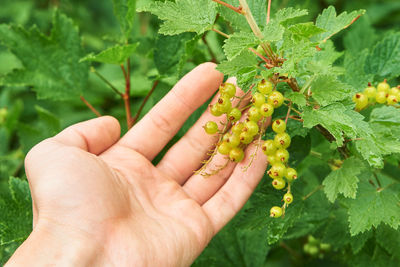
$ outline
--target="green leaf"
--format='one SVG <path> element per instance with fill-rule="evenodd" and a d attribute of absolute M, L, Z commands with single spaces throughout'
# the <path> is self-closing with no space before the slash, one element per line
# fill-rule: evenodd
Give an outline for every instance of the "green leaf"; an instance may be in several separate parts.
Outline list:
<path fill-rule="evenodd" d="M 371 24 L 368 14 L 363 16 L 346 31 L 346 34 L 343 39 L 344 46 L 349 54 L 354 56 L 359 55 L 359 53 L 365 49 L 371 48 L 375 43 L 378 37 L 374 29 Z"/>
<path fill-rule="evenodd" d="M 293 103 L 301 107 L 305 106 L 306 104 L 306 99 L 304 95 L 298 92 L 291 91 L 287 91 L 286 93 L 285 91 L 285 98 L 286 98 L 290 99 Z"/>
<path fill-rule="evenodd" d="M 276 19 L 279 23 L 284 24 L 288 21 L 295 18 L 300 17 L 307 15 L 308 15 L 308 11 L 303 9 L 296 9 L 292 7 L 287 7 L 289 8 L 284 8 L 277 11 L 275 17 L 275 21 Z"/>
<path fill-rule="evenodd" d="M 284 27 L 280 25 L 277 21 L 271 20 L 264 28 L 262 34 L 263 32 L 264 39 L 262 40 L 269 42 L 275 42 L 281 40 L 283 36 L 284 31 Z"/>
<path fill-rule="evenodd" d="M 392 255 L 400 259 L 400 231 L 392 228 L 386 225 L 382 225 L 377 229 L 376 234 L 376 239 L 377 243 L 381 246 L 388 252 Z"/>
<path fill-rule="evenodd" d="M 223 46 L 225 54 L 228 60 L 231 60 L 237 56 L 242 52 L 247 49 L 256 45 L 258 42 L 254 35 L 247 32 L 237 32 L 229 36 L 231 37 L 227 39 L 226 38 L 225 42 L 224 46 Z"/>
<path fill-rule="evenodd" d="M 316 26 L 313 22 L 308 22 L 306 23 L 299 23 L 289 27 L 288 30 L 289 31 L 294 35 L 300 37 L 309 39 L 311 37 L 317 34 L 319 34 L 325 32 L 325 30 Z"/>
<path fill-rule="evenodd" d="M 339 81 L 335 75 L 317 75 L 313 80 L 310 86 L 312 93 L 312 97 L 320 104 L 324 106 L 347 98 L 351 97 L 352 90 L 350 90 L 348 85 L 343 83 Z"/>
<path fill-rule="evenodd" d="M 114 13 L 120 25 L 121 30 L 125 37 L 128 38 L 133 28 L 134 21 L 134 17 L 136 13 L 136 0 L 113 0 L 114 9 Z"/>
<path fill-rule="evenodd" d="M 367 74 L 364 70 L 366 59 L 368 55 L 368 50 L 366 49 L 356 54 L 348 52 L 345 53 L 344 62 L 344 66 L 346 71 L 344 77 L 345 82 L 351 85 L 355 88 L 359 88 L 361 89 L 366 87 L 368 83 L 373 81 L 374 74 Z"/>
<path fill-rule="evenodd" d="M 373 235 L 373 231 L 365 231 L 367 232 L 357 234 L 357 235 L 351 237 L 350 240 L 350 244 L 352 248 L 353 253 L 356 254 L 361 251 L 361 250 L 365 245 L 369 238 L 370 239 Z"/>
<path fill-rule="evenodd" d="M 92 53 L 86 56 L 80 60 L 80 62 L 85 61 L 92 61 L 105 63 L 112 64 L 118 64 L 116 65 L 122 64 L 134 53 L 139 43 L 134 43 L 136 44 L 131 44 L 120 46 L 122 45 L 116 45 L 105 50 L 95 55 Z"/>
<path fill-rule="evenodd" d="M 388 35 L 374 47 L 375 48 L 371 51 L 366 59 L 366 63 L 364 69 L 367 74 L 372 74 L 376 76 L 380 79 L 383 78 L 390 79 L 396 77 L 400 74 L 400 32 L 392 33 Z"/>
<path fill-rule="evenodd" d="M 321 242 L 331 244 L 334 249 L 338 249 L 348 244 L 350 240 L 350 235 L 348 227 L 347 218 L 348 216 L 346 212 L 347 210 L 343 208 L 339 208 L 334 212 L 328 222 L 324 231 L 323 237 Z"/>
<path fill-rule="evenodd" d="M 140 11 L 147 11 L 159 17 L 163 22 L 160 28 L 159 33 L 167 35 L 173 35 L 185 32 L 196 32 L 197 34 L 201 34 L 212 28 L 216 15 L 216 3 L 208 0 L 176 0 L 176 2 L 167 1 L 165 2 L 157 1 L 139 10 Z"/>
<path fill-rule="evenodd" d="M 0 198 L 0 245 L 2 245 L 14 242 L 20 242 L 27 238 L 27 237 L 32 230 L 32 206 L 29 188 L 27 181 L 12 177 L 10 177 L 8 185 L 9 191 Z"/>
<path fill-rule="evenodd" d="M 316 24 L 319 28 L 326 30 L 326 32 L 316 35 L 312 40 L 324 42 L 332 36 L 348 26 L 358 17 L 364 14 L 365 10 L 354 11 L 348 14 L 344 12 L 337 16 L 335 8 L 333 6 L 329 6 L 328 8 L 323 10 L 322 14 L 317 17 Z"/>
<path fill-rule="evenodd" d="M 333 171 L 327 176 L 323 182 L 324 187 L 324 191 L 329 201 L 333 203 L 336 199 L 339 194 L 343 194 L 344 197 L 351 198 L 356 198 L 357 186 L 359 180 L 357 177 L 363 169 L 363 165 L 362 161 L 354 157 L 352 157 L 345 160 L 341 168 L 337 170 Z"/>
<path fill-rule="evenodd" d="M 8 47 L 12 53 L 18 57 L 24 68 L 15 70 L 0 80 L 0 84 L 7 85 L 14 85 L 33 86 L 33 90 L 36 90 L 38 99 L 45 99 L 60 100 L 76 98 L 86 86 L 88 75 L 88 63 L 78 63 L 82 55 L 81 41 L 78 34 L 78 31 L 71 20 L 58 12 L 55 12 L 53 18 L 53 27 L 49 37 L 43 35 L 35 25 L 28 30 L 18 26 L 14 26 L 0 25 L 0 42 Z"/>
<path fill-rule="evenodd" d="M 364 181 L 359 183 L 359 189 L 357 198 L 351 201 L 349 211 L 348 209 L 351 236 L 367 231 L 373 227 L 377 227 L 382 223 L 388 225 L 396 230 L 400 224 L 400 207 L 399 202 L 400 200 L 397 192 L 392 190 L 392 187 L 388 187 L 382 190 L 378 190 L 366 181 Z"/>

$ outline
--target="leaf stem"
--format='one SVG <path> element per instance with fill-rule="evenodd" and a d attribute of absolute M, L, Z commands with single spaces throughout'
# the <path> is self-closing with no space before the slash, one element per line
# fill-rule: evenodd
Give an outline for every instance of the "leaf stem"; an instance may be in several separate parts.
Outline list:
<path fill-rule="evenodd" d="M 202 40 L 204 44 L 205 44 L 207 48 L 209 53 L 210 53 L 211 57 L 211 62 L 215 63 L 217 62 L 215 53 L 212 50 L 207 40 L 206 39 L 206 33 L 208 32 L 205 32 L 202 36 Z"/>
<path fill-rule="evenodd" d="M 381 183 L 376 173 L 374 171 L 373 174 L 378 185 L 378 189 L 377 190 L 381 189 L 382 188 Z"/>
<path fill-rule="evenodd" d="M 248 5 L 246 0 L 239 0 L 240 4 L 242 8 L 242 13 L 245 17 L 247 21 L 253 32 L 256 36 L 257 37 L 262 40 L 264 37 L 254 18 Z"/>
<path fill-rule="evenodd" d="M 212 28 L 212 32 L 213 31 L 228 39 L 231 37 L 229 35 L 218 30 L 219 29 Z"/>
<path fill-rule="evenodd" d="M 268 4 L 267 15 L 267 24 L 268 24 L 270 20 L 270 16 L 271 4 L 271 0 L 268 0 Z"/>
<path fill-rule="evenodd" d="M 222 5 L 236 12 L 237 13 L 242 14 L 242 8 L 240 7 L 236 7 L 232 5 L 227 3 L 220 0 L 211 0 Z"/>
<path fill-rule="evenodd" d="M 323 185 L 319 185 L 315 188 L 308 194 L 302 198 L 303 200 L 303 201 L 307 199 L 313 195 L 315 193 L 320 190 L 324 187 Z"/>
<path fill-rule="evenodd" d="M 121 64 L 121 68 L 123 72 L 125 79 L 125 92 L 123 95 L 123 99 L 125 108 L 126 116 L 126 120 L 128 129 L 129 129 L 133 126 L 132 121 L 131 113 L 130 100 L 130 91 L 131 87 L 130 80 L 130 61 L 128 58 L 127 63 L 127 72 L 123 64 Z"/>
<path fill-rule="evenodd" d="M 132 120 L 132 125 L 135 125 L 145 105 L 152 94 L 159 83 L 159 80 L 156 80 L 153 84 L 153 85 L 151 89 L 148 93 L 145 98 L 142 102 L 140 107 L 136 114 Z"/>
<path fill-rule="evenodd" d="M 92 72 L 97 76 L 105 83 L 117 94 L 122 97 L 124 95 L 116 88 L 103 76 L 98 72 L 97 71 L 94 67 L 91 67 L 91 72 Z"/>
<path fill-rule="evenodd" d="M 88 102 L 81 94 L 80 98 L 85 105 L 98 117 L 99 117 L 103 116 Z"/>
<path fill-rule="evenodd" d="M 285 120 L 285 123 L 286 125 L 291 111 L 291 108 L 292 102 L 289 102 L 288 109 Z"/>

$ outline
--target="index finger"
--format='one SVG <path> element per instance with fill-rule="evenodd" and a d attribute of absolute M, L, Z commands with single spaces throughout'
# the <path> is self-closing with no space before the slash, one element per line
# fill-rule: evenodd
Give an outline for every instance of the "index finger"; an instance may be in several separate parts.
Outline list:
<path fill-rule="evenodd" d="M 200 65 L 183 77 L 165 97 L 149 111 L 150 112 L 132 128 L 117 144 L 130 148 L 140 153 L 148 159 L 152 160 L 179 130 L 183 124 L 191 114 L 213 95 L 213 93 L 217 90 L 223 79 L 223 74 L 219 72 L 215 69 L 216 65 L 212 63 L 205 63 Z"/>

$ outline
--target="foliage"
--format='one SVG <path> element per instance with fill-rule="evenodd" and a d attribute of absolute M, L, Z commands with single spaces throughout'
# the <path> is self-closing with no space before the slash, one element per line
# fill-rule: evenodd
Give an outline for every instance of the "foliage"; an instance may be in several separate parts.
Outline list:
<path fill-rule="evenodd" d="M 160 1 L 146 0 L 80 1 L 76 0 L 54 1 L 3 0 L 0 12 L 0 261 L 2 265 L 30 232 L 32 217 L 29 188 L 23 169 L 23 158 L 32 146 L 70 124 L 94 117 L 79 97 L 87 100 L 102 114 L 110 114 L 119 119 L 125 132 L 127 115 L 123 103 L 124 95 L 130 97 L 132 112 L 139 119 L 164 96 L 179 78 L 196 65 L 211 60 L 218 63 L 218 69 L 227 76 L 236 76 L 240 87 L 246 92 L 262 79 L 271 79 L 293 106 L 286 130 L 292 138 L 289 163 L 297 169 L 299 178 L 293 183 L 294 202 L 288 207 L 284 218 L 268 218 L 270 206 L 281 204 L 281 194 L 273 190 L 267 174 L 240 213 L 211 242 L 193 266 L 252 266 L 329 264 L 359 266 L 398 266 L 400 262 L 400 189 L 399 185 L 400 151 L 400 111 L 398 107 L 379 104 L 370 105 L 360 112 L 354 111 L 353 95 L 364 90 L 369 81 L 375 86 L 385 78 L 392 87 L 400 83 L 400 5 L 396 0 L 383 2 L 374 0 L 358 1 L 272 1 L 271 16 L 267 24 L 267 0 L 246 0 L 260 33 L 254 34 L 245 16 L 210 0 L 190 0 Z M 181 137 L 200 115 L 204 108 L 194 113 L 168 147 Z M 276 110 L 273 119 L 286 117 L 287 109 L 285 105 Z M 309 254 L 310 245 L 318 246 L 318 255 Z M 228 4 L 239 7 L 239 0 L 226 0 Z M 331 245 L 329 250 L 321 249 L 324 243 Z M 215 31 L 226 33 L 229 38 L 219 35 Z M 260 51 L 266 61 L 253 51 Z M 272 137 L 269 128 L 265 137 Z M 127 91 L 127 80 L 132 87 Z M 149 95 L 153 84 L 157 85 Z M 126 73 L 121 72 L 121 63 Z"/>

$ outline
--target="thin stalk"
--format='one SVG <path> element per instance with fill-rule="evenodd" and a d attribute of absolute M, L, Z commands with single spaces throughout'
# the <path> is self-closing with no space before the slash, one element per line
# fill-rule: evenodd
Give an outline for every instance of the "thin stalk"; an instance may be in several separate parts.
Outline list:
<path fill-rule="evenodd" d="M 318 186 L 314 189 L 308 194 L 302 198 L 303 200 L 303 201 L 307 199 L 313 195 L 315 193 L 323 188 L 323 185 L 320 185 Z"/>
<path fill-rule="evenodd" d="M 253 32 L 256 36 L 257 37 L 262 40 L 264 37 L 254 18 L 248 5 L 246 0 L 239 0 L 240 4 L 242 8 L 242 13 L 245 17 L 247 21 Z"/>
<path fill-rule="evenodd" d="M 137 121 L 143 109 L 149 98 L 152 94 L 159 83 L 159 80 L 156 80 L 153 84 L 153 85 L 151 89 L 141 104 L 140 108 L 139 109 L 136 114 L 132 120 L 132 125 L 134 125 Z"/>
<path fill-rule="evenodd" d="M 121 64 L 121 68 L 123 72 L 125 79 L 125 92 L 123 95 L 123 99 L 125 108 L 126 116 L 126 120 L 128 129 L 129 129 L 133 126 L 132 121 L 131 113 L 130 100 L 130 91 L 131 87 L 130 82 L 130 61 L 128 58 L 127 63 L 128 67 L 127 65 L 128 73 L 126 70 L 123 64 Z"/>
<path fill-rule="evenodd" d="M 83 96 L 80 96 L 80 98 L 85 105 L 98 117 L 99 117 L 103 116 L 88 102 Z"/>
<path fill-rule="evenodd" d="M 122 97 L 124 95 L 116 88 L 103 76 L 98 72 L 97 71 L 96 69 L 92 67 L 91 70 L 96 76 L 97 76 L 105 83 L 117 94 Z"/>
<path fill-rule="evenodd" d="M 212 50 L 207 40 L 206 39 L 206 34 L 207 32 L 203 34 L 202 39 L 203 43 L 205 44 L 207 48 L 209 53 L 210 53 L 211 57 L 211 62 L 217 63 L 215 62 L 217 62 L 215 53 Z"/>
<path fill-rule="evenodd" d="M 285 119 L 285 123 L 286 125 L 291 111 L 291 108 L 292 102 L 289 102 L 287 114 Z"/>
<path fill-rule="evenodd" d="M 240 7 L 236 7 L 232 5 L 227 3 L 220 0 L 211 0 L 222 5 L 236 12 L 237 13 L 242 14 L 242 8 Z"/>
<path fill-rule="evenodd" d="M 212 32 L 213 31 L 228 39 L 229 38 L 231 37 L 229 35 L 218 30 L 214 28 L 212 28 Z"/>
<path fill-rule="evenodd" d="M 270 16 L 271 4 L 271 0 L 268 0 L 268 4 L 267 15 L 267 24 L 268 24 L 270 20 Z"/>

